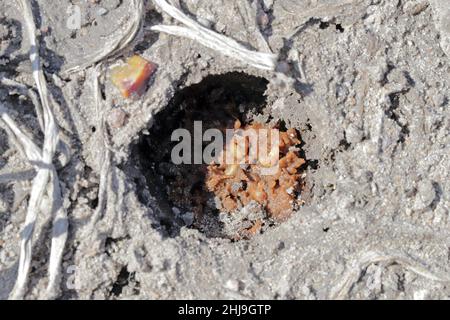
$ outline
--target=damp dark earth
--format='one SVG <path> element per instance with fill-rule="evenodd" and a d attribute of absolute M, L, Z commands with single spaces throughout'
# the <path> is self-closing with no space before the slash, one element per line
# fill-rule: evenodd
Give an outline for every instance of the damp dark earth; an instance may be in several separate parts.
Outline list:
<path fill-rule="evenodd" d="M 157 0 L 37 1 L 0 1 L 0 298 L 51 299 L 445 299 L 449 298 L 450 152 L 450 10 L 445 0 L 388 0 L 302 1 L 280 0 L 236 1 L 187 0 L 175 1 Z M 173 133 L 181 129 L 195 137 L 196 124 L 201 123 L 201 134 L 209 130 L 277 130 L 279 149 L 268 143 L 269 155 L 248 163 L 205 162 L 190 164 L 173 162 L 173 152 L 181 142 Z M 244 139 L 244 152 L 236 151 L 234 141 L 224 144 L 214 155 L 231 153 L 247 160 L 252 141 Z M 274 175 L 262 175 L 261 167 L 268 167 L 273 156 L 280 161 Z M 200 138 L 189 145 L 203 153 L 213 140 Z M 30 63 L 30 48 L 37 49 L 38 65 Z"/>

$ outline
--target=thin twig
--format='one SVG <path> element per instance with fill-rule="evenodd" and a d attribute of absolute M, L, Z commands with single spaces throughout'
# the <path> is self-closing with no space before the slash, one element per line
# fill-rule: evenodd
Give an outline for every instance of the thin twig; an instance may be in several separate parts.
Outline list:
<path fill-rule="evenodd" d="M 98 197 L 98 203 L 91 221 L 89 230 L 93 229 L 95 225 L 102 217 L 106 208 L 107 194 L 107 187 L 110 175 L 111 161 L 111 152 L 109 148 L 107 148 L 107 142 L 106 138 L 104 117 L 105 111 L 102 98 L 101 99 L 100 84 L 100 79 L 103 66 L 100 63 L 94 70 L 94 97 L 98 124 L 98 128 L 101 138 L 103 151 L 100 161 L 100 173 Z"/>
<path fill-rule="evenodd" d="M 435 274 L 422 264 L 406 256 L 399 254 L 388 254 L 375 251 L 369 251 L 363 253 L 359 258 L 352 262 L 352 263 L 340 281 L 330 290 L 330 299 L 344 299 L 347 297 L 353 286 L 358 280 L 361 274 L 370 264 L 383 262 L 386 263 L 397 263 L 421 276 L 433 281 L 450 283 L 450 276 L 447 274 Z"/>

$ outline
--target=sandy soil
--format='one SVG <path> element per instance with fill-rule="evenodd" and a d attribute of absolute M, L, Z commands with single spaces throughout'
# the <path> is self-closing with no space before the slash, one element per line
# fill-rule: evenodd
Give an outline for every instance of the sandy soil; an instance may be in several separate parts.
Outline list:
<path fill-rule="evenodd" d="M 449 219 L 450 165 L 450 9 L 446 0 L 252 0 L 180 0 L 181 7 L 205 25 L 259 51 L 270 51 L 280 55 L 280 69 L 296 80 L 293 85 L 282 85 L 271 72 L 261 71 L 224 56 L 193 41 L 148 31 L 146 27 L 162 22 L 170 24 L 174 21 L 149 2 L 146 6 L 144 31 L 123 56 L 136 52 L 157 64 L 158 69 L 147 92 L 137 101 L 124 100 L 113 86 L 106 72 L 101 82 L 105 110 L 97 110 L 94 99 L 94 68 L 67 75 L 65 71 L 88 60 L 112 37 L 117 37 L 127 28 L 132 12 L 128 1 L 110 0 L 91 1 L 43 0 L 34 6 L 42 45 L 41 56 L 52 96 L 59 106 L 54 110 L 61 138 L 71 148 L 68 160 L 59 152 L 55 158 L 70 226 L 62 267 L 61 299 L 209 299 L 218 298 L 297 299 L 355 298 L 370 299 L 440 299 L 449 297 L 450 265 Z M 308 189 L 303 196 L 306 202 L 287 222 L 274 225 L 250 240 L 233 242 L 228 239 L 212 237 L 173 218 L 173 209 L 159 195 L 167 188 L 160 180 L 148 181 L 148 174 L 139 163 L 146 155 L 135 151 L 142 139 L 152 139 L 152 126 L 165 127 L 164 110 L 171 106 L 178 93 L 212 75 L 225 74 L 238 71 L 251 90 L 262 91 L 266 104 L 262 113 L 300 131 L 308 165 L 305 171 Z M 0 298 L 7 298 L 14 285 L 18 263 L 20 232 L 25 217 L 31 181 L 35 174 L 4 130 L 0 127 Z M 34 87 L 28 55 L 28 41 L 20 11 L 15 1 L 0 0 L 0 76 Z M 41 298 L 45 287 L 51 235 L 51 216 L 39 215 L 27 299 Z M 0 101 L 11 110 L 11 114 L 40 146 L 43 139 L 31 100 L 6 86 L 0 86 Z M 104 156 L 110 152 L 112 165 L 108 168 L 105 210 L 92 231 L 88 228 L 99 205 L 99 186 Z M 71 30 L 67 25 L 70 4 L 79 5 L 83 17 L 80 29 Z M 102 113 L 106 115 L 109 152 L 103 146 Z M 117 125 L 117 109 L 126 114 L 126 123 Z M 240 86 L 238 77 L 220 86 Z M 118 61 L 119 56 L 104 63 L 108 66 Z"/>

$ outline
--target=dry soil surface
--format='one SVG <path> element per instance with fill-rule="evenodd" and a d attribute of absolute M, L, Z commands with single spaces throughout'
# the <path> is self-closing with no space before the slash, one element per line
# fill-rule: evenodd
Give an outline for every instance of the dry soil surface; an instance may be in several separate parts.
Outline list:
<path fill-rule="evenodd" d="M 103 111 L 95 107 L 94 67 L 67 75 L 65 71 L 90 59 L 112 37 L 119 37 L 131 19 L 130 1 L 109 0 L 91 1 L 33 1 L 42 46 L 40 54 L 53 99 L 59 104 L 54 110 L 62 139 L 70 148 L 69 158 L 59 152 L 55 159 L 69 221 L 69 236 L 63 260 L 62 299 L 211 299 L 215 298 L 300 299 L 348 298 L 379 299 L 449 299 L 450 264 L 449 219 L 450 189 L 450 7 L 447 0 L 179 0 L 182 10 L 219 33 L 232 37 L 252 49 L 280 54 L 279 68 L 296 81 L 284 84 L 270 72 L 257 70 L 187 39 L 152 32 L 147 29 L 155 24 L 176 22 L 147 1 L 143 30 L 129 50 L 103 64 L 107 67 L 134 52 L 157 64 L 158 69 L 146 93 L 139 100 L 124 100 L 110 82 L 107 70 L 101 82 Z M 301 132 L 303 155 L 308 161 L 304 172 L 307 189 L 302 196 L 305 202 L 287 222 L 271 225 L 249 240 L 235 241 L 210 235 L 190 226 L 188 213 L 163 200 L 167 185 L 139 163 L 152 155 L 138 146 L 162 133 L 154 129 L 172 125 L 169 108 L 182 105 L 183 92 L 198 84 L 208 91 L 252 93 L 265 101 L 260 116 L 278 120 Z M 25 218 L 31 181 L 35 173 L 2 127 L 0 131 L 0 298 L 7 298 L 14 285 L 18 263 L 20 231 Z M 23 17 L 16 1 L 0 0 L 0 76 L 34 87 L 28 55 L 28 43 Z M 26 298 L 39 298 L 44 293 L 51 236 L 51 220 L 42 209 L 34 239 L 33 260 Z M 31 101 L 10 87 L 0 86 L 0 101 L 9 108 L 12 117 L 41 145 L 43 138 Z M 67 23 L 73 13 L 72 4 L 79 7 L 82 18 L 80 28 L 70 29 Z M 101 171 L 107 172 L 105 197 L 98 199 Z M 100 205 L 104 209 L 93 230 L 89 228 Z M 103 164 L 109 155 L 112 163 L 108 168 Z M 105 131 L 110 145 L 104 145 Z"/>

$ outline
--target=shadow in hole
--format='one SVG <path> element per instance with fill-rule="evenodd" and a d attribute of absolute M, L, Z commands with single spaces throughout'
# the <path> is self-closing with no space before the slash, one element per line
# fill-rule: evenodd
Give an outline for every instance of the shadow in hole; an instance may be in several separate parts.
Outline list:
<path fill-rule="evenodd" d="M 232 127 L 236 119 L 246 123 L 249 119 L 245 118 L 247 113 L 258 114 L 266 102 L 264 95 L 268 83 L 266 79 L 247 75 L 242 73 L 233 72 L 221 75 L 208 76 L 199 83 L 180 90 L 173 98 L 167 107 L 155 116 L 154 123 L 149 136 L 142 135 L 136 145 L 132 146 L 130 161 L 126 167 L 129 172 L 134 170 L 146 179 L 136 179 L 139 199 L 143 204 L 151 207 L 155 212 L 154 217 L 162 228 L 157 228 L 166 237 L 178 237 L 181 228 L 186 226 L 186 218 L 185 213 L 192 212 L 195 217 L 192 227 L 196 228 L 203 232 L 209 237 L 223 237 L 223 226 L 218 217 L 217 210 L 208 204 L 214 196 L 205 188 L 206 164 L 173 164 L 171 157 L 171 151 L 178 141 L 171 141 L 171 135 L 175 129 L 184 128 L 192 134 L 194 121 L 202 121 L 202 132 L 211 128 L 223 129 Z M 149 201 L 144 194 L 146 189 L 156 201 Z M 172 208 L 179 208 L 180 214 Z M 204 147 L 210 142 L 202 142 Z M 191 140 L 191 148 L 195 144 Z"/>

